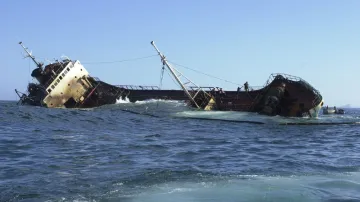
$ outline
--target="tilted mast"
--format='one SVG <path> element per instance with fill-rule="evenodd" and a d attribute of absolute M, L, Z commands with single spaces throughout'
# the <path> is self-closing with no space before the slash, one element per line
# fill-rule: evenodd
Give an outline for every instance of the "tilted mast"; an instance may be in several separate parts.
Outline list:
<path fill-rule="evenodd" d="M 201 91 L 202 91 L 207 95 L 210 97 L 202 88 L 198 86 L 189 79 L 187 78 L 178 71 L 167 62 L 166 58 L 159 50 L 156 46 L 154 42 L 155 41 L 151 41 L 151 44 L 155 49 L 161 58 L 161 62 L 162 61 L 164 65 L 166 65 L 169 70 L 186 94 L 190 100 L 194 103 L 197 108 L 201 109 L 201 107 L 196 103 L 195 98 L 199 93 Z M 190 83 L 197 87 L 198 89 L 194 96 L 192 96 L 186 88 L 185 85 Z M 189 82 L 183 83 L 180 81 L 180 76 L 181 76 L 185 77 L 188 81 Z M 179 73 L 179 75 L 178 76 L 175 72 Z"/>
<path fill-rule="evenodd" d="M 27 54 L 26 58 L 27 57 L 30 57 L 36 65 L 38 67 L 42 69 L 42 64 L 36 61 L 35 58 L 22 43 L 23 42 L 19 42 L 19 43 L 23 48 L 26 52 Z"/>

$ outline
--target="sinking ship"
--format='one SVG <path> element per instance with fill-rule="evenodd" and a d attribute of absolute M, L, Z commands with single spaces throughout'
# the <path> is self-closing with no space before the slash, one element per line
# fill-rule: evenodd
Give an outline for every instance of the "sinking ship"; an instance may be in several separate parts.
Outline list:
<path fill-rule="evenodd" d="M 36 65 L 36 67 L 31 74 L 39 83 L 28 83 L 28 93 L 22 93 L 16 90 L 20 98 L 19 103 L 24 104 L 54 108 L 58 107 L 63 108 L 85 108 L 96 107 L 108 104 L 115 104 L 118 99 L 127 99 L 131 102 L 153 99 L 175 100 L 184 101 L 191 107 L 201 110 L 234 111 L 253 112 L 270 116 L 301 117 L 317 117 L 324 103 L 320 92 L 313 87 L 307 82 L 301 78 L 285 74 L 271 74 L 265 85 L 262 88 L 256 89 L 251 88 L 247 83 L 233 91 L 223 91 L 222 88 L 214 87 L 202 87 L 197 85 L 189 79 L 174 67 L 169 64 L 166 58 L 159 50 L 153 41 L 151 43 L 160 57 L 164 69 L 166 68 L 181 87 L 179 90 L 165 90 L 155 86 L 117 85 L 112 85 L 91 76 L 81 63 L 77 60 L 73 61 L 68 58 L 46 65 L 43 69 L 43 64 L 36 61 L 34 56 L 20 43 L 26 52 Z"/>
<path fill-rule="evenodd" d="M 27 89 L 27 93 L 23 93 L 15 89 L 20 99 L 18 103 L 28 105 L 41 106 L 51 108 L 89 108 L 109 104 L 114 104 L 120 97 L 125 89 L 114 86 L 99 80 L 98 78 L 90 76 L 88 71 L 84 67 L 78 60 L 71 60 L 67 58 L 44 66 L 44 64 L 37 61 L 24 45 L 20 42 L 19 44 L 23 47 L 28 57 L 32 59 L 36 66 L 36 68 L 32 71 L 31 76 L 37 80 L 37 83 L 29 83 Z"/>

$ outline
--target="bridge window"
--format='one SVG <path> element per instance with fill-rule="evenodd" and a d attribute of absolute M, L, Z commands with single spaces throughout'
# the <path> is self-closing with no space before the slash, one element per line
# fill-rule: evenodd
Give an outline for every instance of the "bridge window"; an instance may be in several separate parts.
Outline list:
<path fill-rule="evenodd" d="M 50 87 L 53 89 L 56 87 L 53 85 Z"/>
<path fill-rule="evenodd" d="M 66 76 L 65 75 L 65 73 L 62 73 L 62 77 Z"/>
<path fill-rule="evenodd" d="M 58 84 L 60 81 L 60 79 L 57 79 Z"/>
<path fill-rule="evenodd" d="M 51 93 L 52 90 L 50 89 L 46 90 L 49 92 L 47 93 Z"/>
<path fill-rule="evenodd" d="M 60 76 L 59 75 L 59 79 L 62 79 L 64 77 Z"/>
<path fill-rule="evenodd" d="M 68 69 L 67 67 L 67 71 L 70 71 L 69 67 Z"/>

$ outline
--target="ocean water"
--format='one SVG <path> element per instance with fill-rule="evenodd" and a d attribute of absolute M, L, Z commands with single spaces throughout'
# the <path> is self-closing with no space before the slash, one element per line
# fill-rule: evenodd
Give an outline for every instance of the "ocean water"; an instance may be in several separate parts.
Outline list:
<path fill-rule="evenodd" d="M 347 109 L 344 115 L 320 115 L 319 119 L 268 117 L 251 113 L 231 112 L 208 112 L 193 110 L 181 102 L 171 101 L 152 100 L 144 102 L 130 103 L 120 100 L 118 104 L 91 109 L 51 109 L 27 106 L 17 106 L 15 102 L 0 101 L 0 201 L 95 201 L 156 202 L 162 201 L 181 202 L 192 202 L 289 201 L 322 201 L 326 202 L 343 201 L 360 201 L 360 124 L 360 109 Z M 286 125 L 287 123 L 299 124 L 303 125 Z"/>

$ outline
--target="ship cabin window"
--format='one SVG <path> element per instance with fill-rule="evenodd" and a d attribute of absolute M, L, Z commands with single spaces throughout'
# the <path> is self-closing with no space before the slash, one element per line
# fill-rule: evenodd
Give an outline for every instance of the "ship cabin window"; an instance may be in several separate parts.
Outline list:
<path fill-rule="evenodd" d="M 58 84 L 60 81 L 60 79 L 57 79 Z"/>
<path fill-rule="evenodd" d="M 68 69 L 67 67 L 67 71 L 70 71 L 69 67 Z"/>
<path fill-rule="evenodd" d="M 56 87 L 53 85 L 50 87 L 53 89 Z"/>
<path fill-rule="evenodd" d="M 65 73 L 62 73 L 62 77 L 66 76 L 65 75 Z"/>
<path fill-rule="evenodd" d="M 64 77 L 60 76 L 59 75 L 59 79 L 62 79 Z"/>
<path fill-rule="evenodd" d="M 64 74 L 67 74 L 68 71 L 66 70 L 65 69 Z"/>
<path fill-rule="evenodd" d="M 56 82 L 54 84 L 56 87 L 58 83 Z"/>
<path fill-rule="evenodd" d="M 52 90 L 50 89 L 46 90 L 49 92 L 47 93 L 51 93 Z"/>

